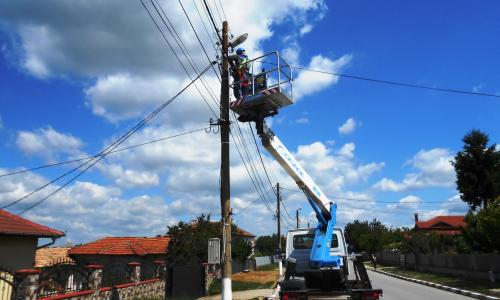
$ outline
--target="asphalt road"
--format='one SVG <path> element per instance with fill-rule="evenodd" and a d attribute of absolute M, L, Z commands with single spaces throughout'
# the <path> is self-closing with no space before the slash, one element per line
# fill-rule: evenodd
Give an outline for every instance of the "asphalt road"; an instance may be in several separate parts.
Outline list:
<path fill-rule="evenodd" d="M 473 298 L 449 292 L 435 288 L 422 285 L 399 279 L 374 272 L 368 271 L 370 280 L 371 279 L 373 288 L 379 288 L 383 290 L 383 295 L 382 300 L 452 300 L 473 299 Z"/>

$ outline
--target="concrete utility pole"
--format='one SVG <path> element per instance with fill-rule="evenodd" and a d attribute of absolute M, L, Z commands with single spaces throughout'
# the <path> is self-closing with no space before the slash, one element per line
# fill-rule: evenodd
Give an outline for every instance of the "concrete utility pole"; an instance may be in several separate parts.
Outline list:
<path fill-rule="evenodd" d="M 298 229 L 300 226 L 299 211 L 302 209 L 300 208 L 296 210 L 296 228 Z"/>
<path fill-rule="evenodd" d="M 223 261 L 222 296 L 222 300 L 232 300 L 232 284 L 231 280 L 232 270 L 231 245 L 231 226 L 232 222 L 231 218 L 230 199 L 230 188 L 229 139 L 230 130 L 229 109 L 229 72 L 228 49 L 228 23 L 224 20 L 222 32 L 222 69 L 221 78 L 220 119 L 221 145 L 221 211 L 223 226 L 222 232 L 223 240 Z"/>
<path fill-rule="evenodd" d="M 281 200 L 280 191 L 280 187 L 278 182 L 277 185 L 277 194 L 276 192 L 277 198 L 277 229 L 278 241 L 278 245 L 279 253 L 281 253 L 282 246 L 281 243 L 281 223 L 280 204 Z"/>
<path fill-rule="evenodd" d="M 278 261 L 279 269 L 279 275 L 281 276 L 283 272 L 282 271 L 281 252 L 282 254 L 281 235 L 281 218 L 280 207 L 281 199 L 279 182 L 278 182 L 276 187 L 277 203 L 277 226 L 278 246 L 278 251 L 279 257 Z"/>

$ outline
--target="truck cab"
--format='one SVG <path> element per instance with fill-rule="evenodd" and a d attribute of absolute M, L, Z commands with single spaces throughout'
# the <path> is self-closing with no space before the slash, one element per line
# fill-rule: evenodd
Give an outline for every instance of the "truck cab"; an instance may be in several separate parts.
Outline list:
<path fill-rule="evenodd" d="M 311 250 L 315 236 L 315 228 L 304 228 L 302 229 L 290 230 L 287 235 L 286 250 L 286 259 L 291 258 L 295 260 L 295 275 L 301 276 L 306 272 L 312 270 L 309 261 Z M 332 237 L 330 248 L 330 254 L 343 257 L 347 257 L 347 249 L 343 233 L 340 228 L 335 228 Z M 347 263 L 345 266 L 347 272 Z"/>

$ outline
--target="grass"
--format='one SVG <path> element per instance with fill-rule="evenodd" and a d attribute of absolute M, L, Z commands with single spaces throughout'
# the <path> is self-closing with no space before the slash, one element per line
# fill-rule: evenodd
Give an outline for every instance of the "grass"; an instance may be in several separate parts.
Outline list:
<path fill-rule="evenodd" d="M 278 269 L 278 263 L 274 263 L 270 264 L 264 265 L 257 267 L 258 272 L 259 271 L 272 271 Z"/>
<path fill-rule="evenodd" d="M 232 282 L 232 290 L 235 291 L 240 291 L 258 289 L 272 288 L 274 286 L 274 282 L 272 281 L 264 283 L 251 282 L 233 281 Z M 209 290 L 209 294 L 212 295 L 220 294 L 221 292 L 221 280 L 215 280 L 210 286 Z"/>
<path fill-rule="evenodd" d="M 390 273 L 403 276 L 431 282 L 461 289 L 473 291 L 493 296 L 500 296 L 500 282 L 493 284 L 486 280 L 477 280 L 456 276 L 447 275 L 425 272 L 419 272 L 411 270 L 408 270 L 397 267 L 388 267 L 377 264 L 377 269 Z"/>

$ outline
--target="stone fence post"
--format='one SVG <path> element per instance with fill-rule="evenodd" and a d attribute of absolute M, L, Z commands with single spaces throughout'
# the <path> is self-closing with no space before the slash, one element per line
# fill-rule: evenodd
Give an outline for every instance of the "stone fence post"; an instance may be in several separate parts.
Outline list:
<path fill-rule="evenodd" d="M 135 283 L 136 285 L 140 282 L 141 278 L 141 269 L 140 265 L 142 265 L 138 262 L 131 262 L 127 264 L 131 270 L 131 282 Z"/>
<path fill-rule="evenodd" d="M 15 272 L 16 281 L 17 281 L 16 299 L 21 300 L 36 300 L 37 296 L 37 292 L 39 275 L 40 271 L 33 269 L 23 269 Z"/>
<path fill-rule="evenodd" d="M 219 279 L 222 277 L 221 270 L 221 265 L 219 264 L 212 264 L 204 263 L 205 275 L 205 289 L 204 291 L 205 295 L 208 295 L 210 286 L 214 280 Z"/>
<path fill-rule="evenodd" d="M 164 267 L 165 269 L 166 263 L 166 262 L 162 260 L 156 260 L 152 262 L 155 264 L 155 278 L 159 278 L 165 280 L 165 278 L 160 278 L 162 272 L 161 272 Z M 165 272 L 162 273 L 165 274 Z"/>
<path fill-rule="evenodd" d="M 94 295 L 98 296 L 99 295 L 102 282 L 102 272 L 103 266 L 101 265 L 94 264 L 92 265 L 87 265 L 86 268 L 90 270 L 90 274 L 88 284 L 89 282 L 89 290 L 94 290 Z"/>

